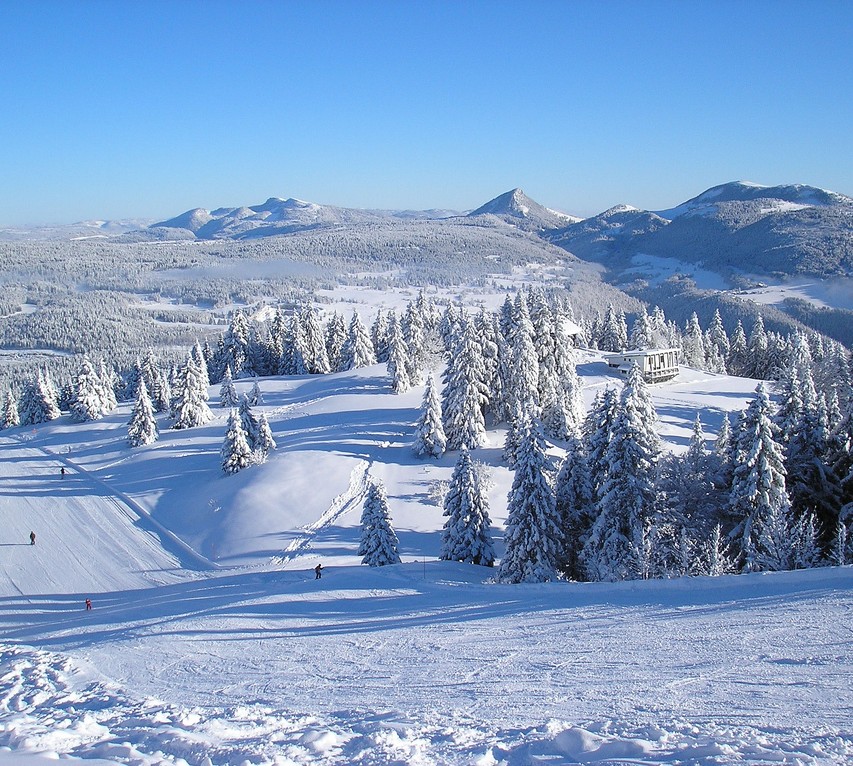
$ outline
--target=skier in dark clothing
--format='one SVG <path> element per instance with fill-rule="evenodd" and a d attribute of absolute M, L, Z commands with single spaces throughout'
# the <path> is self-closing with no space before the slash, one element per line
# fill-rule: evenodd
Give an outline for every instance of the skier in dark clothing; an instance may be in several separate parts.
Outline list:
<path fill-rule="evenodd" d="M 66 470 L 64 466 L 62 466 L 60 470 L 61 477 L 64 478 L 66 474 Z"/>
<path fill-rule="evenodd" d="M 322 566 L 323 565 L 319 564 L 314 568 L 315 574 L 315 579 L 321 579 L 322 573 Z"/>
<path fill-rule="evenodd" d="M 92 603 L 90 598 L 86 598 L 85 601 L 85 607 L 87 611 L 93 610 L 92 609 Z"/>
<path fill-rule="evenodd" d="M 34 531 L 30 531 L 30 544 L 35 546 L 35 542 L 36 536 Z"/>

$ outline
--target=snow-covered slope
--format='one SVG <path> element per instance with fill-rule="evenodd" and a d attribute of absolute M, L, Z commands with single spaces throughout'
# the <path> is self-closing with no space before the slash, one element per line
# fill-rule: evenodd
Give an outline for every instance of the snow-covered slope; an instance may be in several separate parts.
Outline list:
<path fill-rule="evenodd" d="M 204 428 L 163 432 L 158 443 L 131 451 L 125 444 L 128 405 L 97 423 L 58 422 L 3 432 L 0 471 L 0 747 L 11 747 L 16 760 L 40 752 L 134 764 L 529 764 L 533 763 L 736 764 L 793 763 L 841 766 L 853 757 L 851 731 L 853 643 L 846 625 L 853 600 L 853 568 L 660 582 L 500 585 L 490 583 L 491 569 L 436 561 L 443 516 L 429 498 L 432 483 L 449 477 L 455 456 L 418 461 L 408 448 L 423 388 L 395 396 L 382 366 L 328 376 L 262 379 L 263 405 L 279 445 L 268 463 L 225 478 L 218 467 L 226 411 Z M 741 409 L 756 382 L 683 370 L 678 379 L 652 389 L 664 440 L 675 449 L 684 449 L 697 410 L 712 435 L 725 412 Z M 381 569 L 360 568 L 356 553 L 363 492 L 368 475 L 384 480 L 404 563 Z M 492 466 L 491 515 L 499 539 L 511 475 L 499 460 L 504 434 L 497 430 L 474 456 Z M 597 356 L 578 360 L 586 398 L 619 379 Z M 310 570 L 320 560 L 326 571 L 319 582 Z M 0 764 L 17 762 L 0 748 Z M 26 544 L 30 528 L 37 532 L 36 546 Z"/>
<path fill-rule="evenodd" d="M 525 230 L 540 231 L 555 229 L 577 222 L 579 218 L 548 209 L 531 199 L 521 189 L 517 188 L 500 195 L 468 214 L 472 218 L 479 216 L 490 215 Z"/>

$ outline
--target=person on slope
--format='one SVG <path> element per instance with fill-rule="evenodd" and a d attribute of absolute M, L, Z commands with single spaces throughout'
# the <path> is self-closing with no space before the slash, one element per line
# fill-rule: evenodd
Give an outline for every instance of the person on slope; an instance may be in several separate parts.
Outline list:
<path fill-rule="evenodd" d="M 314 569 L 315 573 L 315 579 L 321 579 L 322 573 L 322 564 L 318 564 Z"/>
<path fill-rule="evenodd" d="M 35 545 L 36 535 L 34 531 L 31 531 L 29 536 L 31 545 Z"/>

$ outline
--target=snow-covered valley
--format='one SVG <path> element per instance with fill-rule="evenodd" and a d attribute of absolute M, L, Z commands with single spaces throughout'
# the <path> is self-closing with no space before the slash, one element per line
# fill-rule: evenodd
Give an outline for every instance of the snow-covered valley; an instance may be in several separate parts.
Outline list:
<path fill-rule="evenodd" d="M 394 395 L 383 364 L 328 376 L 262 378 L 263 406 L 279 445 L 266 464 L 223 477 L 219 456 L 227 410 L 215 409 L 213 422 L 195 429 L 168 431 L 152 446 L 131 450 L 126 441 L 130 404 L 95 422 L 73 423 L 67 418 L 0 434 L 0 644 L 0 764 L 31 764 L 66 756 L 132 764 L 574 764 L 847 764 L 853 760 L 853 628 L 853 567 L 828 567 L 802 571 L 614 583 L 496 584 L 492 569 L 438 560 L 443 510 L 429 499 L 432 483 L 450 478 L 456 456 L 418 460 L 409 449 L 423 387 Z M 661 436 L 675 450 L 685 449 L 697 411 L 712 435 L 726 412 L 738 412 L 751 397 L 756 381 L 683 369 L 678 379 L 652 387 Z M 359 519 L 367 476 L 384 481 L 403 563 L 379 568 L 358 566 Z M 492 467 L 490 503 L 498 556 L 512 474 L 500 460 L 504 430 L 495 430 L 473 456 Z M 577 360 L 586 402 L 617 376 L 593 353 Z M 324 567 L 322 580 L 311 569 L 320 561 Z"/>

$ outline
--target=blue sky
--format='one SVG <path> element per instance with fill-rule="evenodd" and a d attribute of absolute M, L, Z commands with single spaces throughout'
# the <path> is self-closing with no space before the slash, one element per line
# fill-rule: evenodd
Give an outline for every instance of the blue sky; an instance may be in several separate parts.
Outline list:
<path fill-rule="evenodd" d="M 718 183 L 739 179 L 768 184 L 800 182 L 853 194 L 853 3 L 844 1 L 507 2 L 349 1 L 265 2 L 76 0 L 57 2 L 8 0 L 0 5 L 0 95 L 0 225 L 106 218 L 171 216 L 189 208 L 255 204 L 275 195 L 354 207 L 471 209 L 517 185 L 542 204 L 586 216 L 623 202 L 650 209 L 668 208 Z"/>

